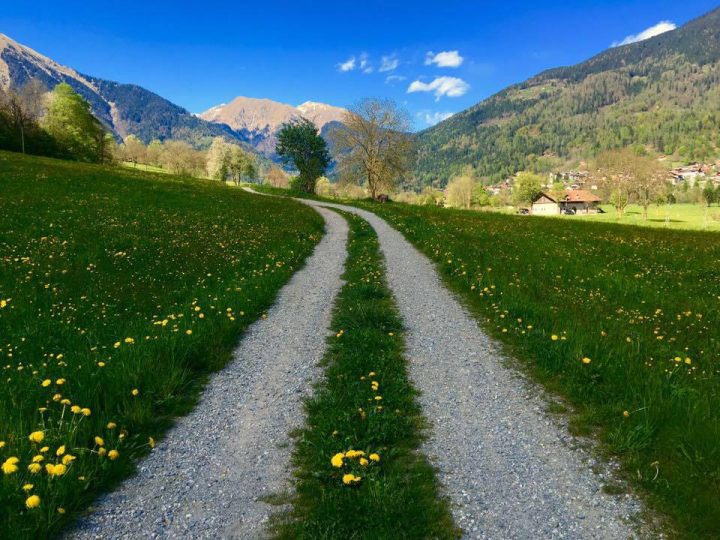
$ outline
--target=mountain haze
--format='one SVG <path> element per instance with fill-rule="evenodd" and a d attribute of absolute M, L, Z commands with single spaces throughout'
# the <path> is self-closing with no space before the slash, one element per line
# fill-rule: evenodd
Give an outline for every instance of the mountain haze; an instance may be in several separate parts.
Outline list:
<path fill-rule="evenodd" d="M 641 42 L 610 49 L 578 65 L 548 70 L 522 83 L 510 87 L 418 135 L 419 154 L 415 172 L 418 185 L 444 185 L 449 177 L 470 164 L 479 174 L 497 180 L 524 169 L 547 170 L 568 159 L 589 157 L 602 150 L 639 144 L 687 160 L 703 160 L 720 154 L 720 8 L 675 30 Z"/>

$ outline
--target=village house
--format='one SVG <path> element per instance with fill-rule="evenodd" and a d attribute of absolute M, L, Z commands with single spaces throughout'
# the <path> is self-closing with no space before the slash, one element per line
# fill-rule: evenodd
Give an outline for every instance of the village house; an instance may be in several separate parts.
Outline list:
<path fill-rule="evenodd" d="M 531 213 L 535 215 L 583 214 L 592 214 L 602 212 L 599 206 L 601 199 L 594 194 L 586 190 L 568 190 L 562 198 L 556 198 L 546 193 L 542 193 L 532 202 Z"/>

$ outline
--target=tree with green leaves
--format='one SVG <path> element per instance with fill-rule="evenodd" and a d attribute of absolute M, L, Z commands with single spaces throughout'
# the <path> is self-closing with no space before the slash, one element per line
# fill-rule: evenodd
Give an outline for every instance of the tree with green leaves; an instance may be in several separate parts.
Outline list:
<path fill-rule="evenodd" d="M 331 161 L 326 142 L 319 134 L 319 130 L 312 121 L 303 118 L 299 118 L 284 124 L 278 133 L 276 151 L 285 164 L 292 164 L 300 172 L 296 184 L 299 190 L 308 193 L 314 193 L 317 179 L 324 174 Z"/>
<path fill-rule="evenodd" d="M 254 157 L 237 145 L 231 144 L 220 137 L 216 137 L 213 141 L 207 155 L 207 173 L 210 178 L 224 182 L 230 179 L 237 185 L 245 178 L 254 179 L 257 175 Z"/>
<path fill-rule="evenodd" d="M 716 197 L 717 193 L 710 181 L 708 181 L 703 189 L 702 194 L 703 201 L 704 201 L 706 206 L 710 206 L 717 201 Z"/>
<path fill-rule="evenodd" d="M 535 174 L 528 172 L 521 172 L 516 175 L 513 183 L 512 196 L 513 203 L 518 206 L 527 206 L 531 204 L 534 199 L 542 193 L 542 187 L 544 182 L 543 178 Z"/>
<path fill-rule="evenodd" d="M 51 92 L 47 110 L 43 123 L 45 129 L 58 143 L 67 157 L 82 161 L 95 162 L 103 162 L 105 158 L 105 148 L 107 141 L 104 128 L 92 114 L 90 103 L 72 89 L 68 83 L 61 83 Z"/>

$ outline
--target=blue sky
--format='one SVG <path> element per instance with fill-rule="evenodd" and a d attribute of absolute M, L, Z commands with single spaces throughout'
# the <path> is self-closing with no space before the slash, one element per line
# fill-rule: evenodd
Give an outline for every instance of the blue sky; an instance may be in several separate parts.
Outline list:
<path fill-rule="evenodd" d="M 82 72 L 107 79 L 139 84 L 196 113 L 239 95 L 268 98 L 296 105 L 311 99 L 344 107 L 363 97 L 390 97 L 408 109 L 419 130 L 447 114 L 465 109 L 510 84 L 519 82 L 547 68 L 577 63 L 628 37 L 666 21 L 680 25 L 718 6 L 714 1 L 696 0 L 681 2 L 666 0 L 584 1 L 517 1 L 493 2 L 445 0 L 439 2 L 385 1 L 327 2 L 266 0 L 262 2 L 179 2 L 126 0 L 114 8 L 112 3 L 36 0 L 32 2 L 5 2 L 0 14 L 0 32 Z"/>

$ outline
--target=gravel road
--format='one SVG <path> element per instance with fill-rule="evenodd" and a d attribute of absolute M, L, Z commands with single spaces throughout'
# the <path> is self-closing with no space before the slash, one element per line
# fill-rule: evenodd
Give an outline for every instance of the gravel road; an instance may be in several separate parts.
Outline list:
<path fill-rule="evenodd" d="M 334 299 L 342 284 L 341 277 L 346 257 L 347 222 L 335 212 L 318 208 L 326 222 L 326 234 L 307 261 L 282 290 L 265 320 L 259 320 L 250 327 L 236 351 L 232 362 L 211 378 L 196 409 L 181 419 L 152 453 L 141 463 L 137 474 L 98 502 L 86 518 L 66 535 L 70 538 L 138 539 L 143 538 L 262 538 L 267 518 L 276 509 L 261 500 L 264 496 L 284 491 L 289 485 L 292 442 L 288 434 L 303 423 L 302 397 L 310 390 L 311 383 L 321 372 L 316 366 L 325 349 L 326 330 L 329 326 Z"/>
<path fill-rule="evenodd" d="M 388 278 L 407 330 L 407 351 L 411 380 L 421 392 L 420 401 L 424 414 L 432 426 L 430 436 L 423 449 L 438 470 L 440 480 L 452 504 L 454 517 L 467 538 L 500 539 L 621 539 L 635 536 L 629 521 L 641 508 L 633 497 L 607 495 L 602 492 L 602 479 L 590 470 L 595 463 L 590 453 L 579 447 L 563 428 L 548 418 L 541 390 L 507 366 L 496 346 L 455 298 L 442 284 L 432 263 L 383 220 L 369 212 L 341 205 L 320 203 L 355 213 L 366 219 L 376 230 L 386 262 Z"/>

